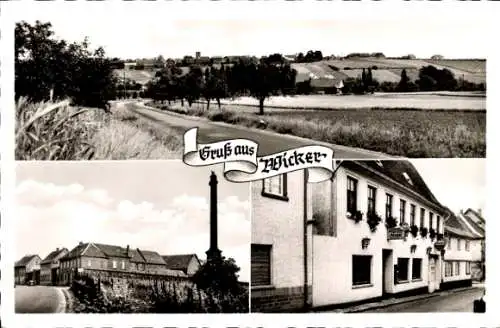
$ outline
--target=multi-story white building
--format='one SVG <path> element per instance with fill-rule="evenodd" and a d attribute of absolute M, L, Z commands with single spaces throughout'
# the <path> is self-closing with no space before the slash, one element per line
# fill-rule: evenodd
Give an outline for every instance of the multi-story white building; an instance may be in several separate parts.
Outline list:
<path fill-rule="evenodd" d="M 445 236 L 447 241 L 444 258 L 445 262 L 443 277 L 444 287 L 448 288 L 471 285 L 473 279 L 481 280 L 484 267 L 484 232 L 481 234 L 474 230 L 470 224 L 469 220 L 462 212 L 457 215 L 450 213 L 445 223 Z"/>
<path fill-rule="evenodd" d="M 401 293 L 431 292 L 440 289 L 442 264 L 443 232 L 443 217 L 447 210 L 439 203 L 411 163 L 404 161 L 342 161 L 339 165 L 335 175 L 331 181 L 306 185 L 305 172 L 297 172 L 252 184 L 252 311 L 275 311 L 353 303 Z"/>

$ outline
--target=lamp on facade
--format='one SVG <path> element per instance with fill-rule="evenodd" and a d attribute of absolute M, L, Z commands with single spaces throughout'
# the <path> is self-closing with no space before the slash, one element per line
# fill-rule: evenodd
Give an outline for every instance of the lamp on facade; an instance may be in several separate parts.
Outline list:
<path fill-rule="evenodd" d="M 415 245 L 411 245 L 410 248 L 411 253 L 415 253 L 417 246 L 418 245 L 413 244 Z"/>
<path fill-rule="evenodd" d="M 362 239 L 362 249 L 366 249 L 369 245 L 370 241 L 370 238 L 366 237 Z"/>

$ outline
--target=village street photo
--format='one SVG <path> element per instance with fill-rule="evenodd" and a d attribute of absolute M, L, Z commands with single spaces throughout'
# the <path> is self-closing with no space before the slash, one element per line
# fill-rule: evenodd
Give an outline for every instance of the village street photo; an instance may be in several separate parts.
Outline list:
<path fill-rule="evenodd" d="M 319 183 L 307 183 L 307 171 L 297 171 L 252 183 L 251 192 L 252 221 L 251 254 L 251 312 L 426 312 L 485 312 L 485 219 L 484 212 L 486 195 L 485 159 L 420 159 L 415 160 L 336 161 L 336 170 L 332 179 Z"/>
<path fill-rule="evenodd" d="M 348 7 L 340 14 L 333 10 L 329 19 L 320 20 L 300 17 L 283 19 L 260 18 L 261 11 L 244 12 L 249 17 L 241 17 L 241 11 L 221 10 L 214 6 L 212 12 L 224 12 L 224 17 L 195 19 L 197 12 L 169 3 L 110 5 L 106 2 L 88 4 L 59 2 L 51 3 L 36 2 L 15 13 L 15 42 L 16 160 L 76 160 L 181 159 L 183 133 L 190 128 L 199 127 L 199 143 L 210 143 L 228 139 L 245 138 L 259 143 L 259 155 L 267 155 L 286 149 L 320 143 L 333 149 L 337 158 L 364 159 L 405 158 L 484 158 L 486 154 L 486 51 L 482 42 L 472 46 L 462 40 L 474 40 L 489 28 L 482 19 L 464 29 L 462 15 L 447 15 L 431 21 L 425 14 L 410 11 L 386 18 L 376 15 L 364 17 L 353 7 Z"/>
<path fill-rule="evenodd" d="M 249 312 L 250 245 L 249 185 L 229 183 L 224 179 L 220 168 L 192 168 L 179 161 L 113 161 L 108 162 L 30 162 L 18 163 L 17 171 L 16 206 L 17 215 L 15 236 L 16 250 L 15 277 L 15 313 L 231 313 Z"/>

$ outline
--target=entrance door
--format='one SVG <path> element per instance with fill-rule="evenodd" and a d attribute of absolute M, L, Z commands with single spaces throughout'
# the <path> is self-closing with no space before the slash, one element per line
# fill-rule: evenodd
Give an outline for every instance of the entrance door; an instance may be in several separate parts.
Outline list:
<path fill-rule="evenodd" d="M 52 268 L 51 271 L 51 282 L 53 286 L 54 284 L 54 286 L 58 284 L 57 278 L 58 272 L 57 268 Z"/>
<path fill-rule="evenodd" d="M 393 265 L 392 264 L 392 250 L 387 249 L 383 249 L 382 258 L 382 284 L 383 286 L 382 291 L 382 295 L 386 297 L 387 294 L 392 292 L 392 285 L 393 287 L 392 280 L 393 280 L 391 276 L 393 270 L 392 269 Z"/>
<path fill-rule="evenodd" d="M 429 259 L 429 274 L 428 285 L 429 293 L 431 293 L 435 291 L 436 289 L 437 280 L 436 267 L 436 260 L 434 256 L 430 256 Z"/>

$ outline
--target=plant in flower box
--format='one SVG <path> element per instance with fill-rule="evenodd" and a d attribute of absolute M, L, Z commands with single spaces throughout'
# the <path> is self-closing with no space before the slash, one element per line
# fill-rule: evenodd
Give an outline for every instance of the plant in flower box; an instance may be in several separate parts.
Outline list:
<path fill-rule="evenodd" d="M 444 238 L 444 234 L 440 233 L 438 233 L 437 236 L 437 240 L 443 240 Z"/>
<path fill-rule="evenodd" d="M 410 226 L 407 224 L 409 223 L 403 222 L 400 227 L 401 227 L 401 228 L 404 232 L 405 233 L 405 237 L 407 237 L 409 233 L 410 229 Z"/>
<path fill-rule="evenodd" d="M 368 212 L 367 215 L 367 224 L 369 225 L 371 232 L 375 232 L 379 223 L 383 220 L 382 219 L 377 213 L 373 212 Z"/>
<path fill-rule="evenodd" d="M 413 225 L 410 227 L 410 231 L 412 235 L 412 236 L 416 238 L 418 233 L 419 228 L 417 227 L 419 226 Z"/>
<path fill-rule="evenodd" d="M 387 228 L 393 228 L 397 226 L 397 219 L 392 217 L 393 216 L 390 216 L 386 218 L 385 223 Z"/>
<path fill-rule="evenodd" d="M 426 227 L 421 227 L 420 230 L 421 235 L 424 239 L 427 236 L 428 230 Z"/>
<path fill-rule="evenodd" d="M 431 240 L 435 240 L 434 239 L 436 236 L 436 231 L 432 228 L 430 228 L 429 231 L 429 238 L 430 236 Z"/>
<path fill-rule="evenodd" d="M 363 213 L 360 211 L 359 210 L 355 210 L 353 213 L 349 212 L 347 213 L 347 217 L 353 220 L 357 223 L 359 223 L 362 219 L 363 217 Z"/>

